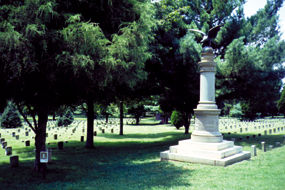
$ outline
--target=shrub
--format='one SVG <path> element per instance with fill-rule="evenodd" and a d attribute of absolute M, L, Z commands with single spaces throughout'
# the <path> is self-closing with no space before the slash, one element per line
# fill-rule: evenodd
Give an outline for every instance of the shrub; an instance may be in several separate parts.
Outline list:
<path fill-rule="evenodd" d="M 241 104 L 239 103 L 235 105 L 230 109 L 229 115 L 230 117 L 234 117 L 241 118 L 243 113 L 242 112 Z"/>
<path fill-rule="evenodd" d="M 16 106 L 11 102 L 12 101 L 8 102 L 7 106 L 4 111 L 1 118 L 0 126 L 4 128 L 12 128 L 21 127 L 22 125 L 21 119 L 18 110 L 17 111 Z"/>
<path fill-rule="evenodd" d="M 60 117 L 58 118 L 57 123 L 58 126 L 67 126 L 71 124 L 74 120 L 73 114 L 71 110 L 69 109 L 67 109 L 65 113 Z"/>
<path fill-rule="evenodd" d="M 174 110 L 171 115 L 171 121 L 172 125 L 173 125 L 178 129 L 184 125 L 183 114 L 181 112 Z"/>

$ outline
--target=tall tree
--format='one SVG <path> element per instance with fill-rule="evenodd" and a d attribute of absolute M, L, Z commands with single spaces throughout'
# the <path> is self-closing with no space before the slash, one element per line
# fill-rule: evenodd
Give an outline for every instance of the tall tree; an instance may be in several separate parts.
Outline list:
<path fill-rule="evenodd" d="M 226 51 L 225 56 L 218 65 L 218 92 L 219 96 L 218 101 L 223 100 L 227 100 L 240 101 L 243 112 L 244 119 L 255 119 L 258 112 L 260 116 L 273 115 L 277 113 L 276 103 L 279 98 L 279 94 L 281 86 L 281 80 L 284 75 L 284 68 L 282 64 L 285 58 L 285 50 L 284 41 L 280 40 L 280 34 L 278 24 L 278 18 L 277 13 L 282 4 L 283 1 L 268 1 L 266 6 L 248 19 L 243 18 L 243 21 L 241 27 L 238 31 L 243 37 L 233 41 L 228 47 Z"/>
<path fill-rule="evenodd" d="M 69 51 L 72 50 L 72 57 L 74 54 L 80 54 L 84 71 L 79 81 L 85 81 L 82 87 L 86 89 L 85 100 L 88 106 L 87 118 L 87 136 L 86 147 L 93 147 L 93 128 L 94 112 L 93 103 L 107 105 L 112 102 L 119 101 L 124 98 L 117 98 L 121 96 L 125 97 L 128 96 L 126 92 L 135 85 L 136 81 L 146 78 L 142 70 L 144 66 L 145 59 L 149 57 L 147 47 L 152 28 L 154 25 L 152 15 L 151 5 L 149 1 L 134 1 L 130 0 L 116 1 L 111 0 L 109 1 L 99 1 L 96 3 L 88 3 L 85 1 L 64 4 L 67 8 L 75 13 L 79 13 L 81 20 L 86 24 L 97 23 L 96 27 L 101 30 L 100 35 L 96 37 L 97 33 L 91 30 L 91 26 L 82 30 L 82 26 L 70 26 L 68 32 L 74 30 L 72 36 L 79 36 L 79 38 L 74 38 Z M 79 16 L 73 17 L 73 19 L 78 19 Z M 93 35 L 89 35 L 88 32 L 93 32 Z M 79 46 L 74 50 L 73 46 Z M 90 63 L 88 60 L 94 61 Z"/>
<path fill-rule="evenodd" d="M 135 5 L 137 11 L 138 18 L 136 21 L 130 22 L 124 27 L 119 30 L 118 34 L 113 35 L 112 41 L 112 45 L 110 47 L 111 54 L 117 63 L 116 68 L 112 73 L 113 81 L 111 85 L 117 102 L 119 103 L 120 111 L 120 135 L 123 135 L 123 104 L 127 102 L 130 99 L 138 98 L 138 96 L 144 96 L 137 92 L 141 89 L 140 84 L 147 78 L 147 74 L 144 69 L 146 61 L 152 56 L 149 50 L 149 43 L 153 40 L 153 35 L 152 31 L 156 24 L 156 23 L 153 17 L 153 13 L 152 6 L 149 1 L 144 1 L 140 2 L 138 1 Z"/>
<path fill-rule="evenodd" d="M 73 86 L 81 92 L 80 95 L 82 99 L 86 102 L 87 106 L 87 138 L 85 148 L 92 148 L 94 143 L 93 141 L 94 123 L 94 105 L 95 101 L 99 101 L 102 97 L 101 93 L 107 81 L 110 76 L 108 73 L 111 68 L 111 64 L 108 64 L 107 57 L 108 53 L 107 46 L 109 42 L 104 35 L 101 29 L 97 24 L 89 22 L 84 22 L 80 21 L 80 15 L 76 14 L 78 15 L 73 15 L 68 19 L 69 25 L 61 31 L 64 37 L 67 50 L 63 51 L 62 55 L 59 59 L 67 64 L 71 63 L 75 66 L 73 67 L 75 76 L 78 82 Z"/>
<path fill-rule="evenodd" d="M 1 1 L 1 8 L 4 12 L 0 11 L 4 15 L 0 15 L 1 39 L 5 48 L 0 47 L 1 72 L 5 74 L 0 79 L 8 82 L 5 90 L 10 98 L 14 100 L 20 112 L 35 134 L 35 170 L 40 171 L 45 170 L 46 165 L 40 162 L 40 152 L 46 150 L 45 142 L 46 138 L 46 129 L 48 118 L 48 114 L 57 107 L 62 104 L 67 104 L 76 100 L 73 92 L 72 85 L 73 81 L 68 72 L 63 70 L 61 66 L 57 60 L 57 56 L 61 53 L 61 45 L 64 39 L 58 34 L 65 23 L 64 18 L 57 6 L 56 1 L 52 0 L 47 1 L 39 0 L 29 0 L 25 1 Z M 32 122 L 28 119 L 26 113 L 28 113 L 33 117 Z"/>

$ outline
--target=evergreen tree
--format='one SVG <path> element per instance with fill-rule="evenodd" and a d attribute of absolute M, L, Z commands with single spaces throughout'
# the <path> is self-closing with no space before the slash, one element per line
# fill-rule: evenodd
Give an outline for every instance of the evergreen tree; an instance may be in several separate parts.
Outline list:
<path fill-rule="evenodd" d="M 22 127 L 22 124 L 20 116 L 18 110 L 17 111 L 16 107 L 13 102 L 9 101 L 6 108 L 5 109 L 1 117 L 1 119 L 0 126 L 4 128 L 13 128 Z"/>
<path fill-rule="evenodd" d="M 5 94 L 14 101 L 19 111 L 35 134 L 35 171 L 42 172 L 46 169 L 46 164 L 40 162 L 40 152 L 46 150 L 46 129 L 48 118 L 48 113 L 53 111 L 62 104 L 70 104 L 74 102 L 78 99 L 77 94 L 72 85 L 74 77 L 67 67 L 63 68 L 57 58 L 62 51 L 63 38 L 60 34 L 60 30 L 65 26 L 65 19 L 62 7 L 54 0 L 28 0 L 26 1 L 0 1 L 0 41 L 1 45 L 0 50 L 0 65 L 1 80 L 6 82 Z M 32 123 L 27 117 L 28 113 L 32 118 Z"/>
<path fill-rule="evenodd" d="M 263 116 L 273 115 L 277 113 L 277 108 L 276 103 L 279 98 L 280 90 L 282 84 L 281 79 L 283 78 L 285 71 L 282 65 L 285 57 L 285 42 L 280 39 L 280 33 L 278 29 L 278 19 L 277 12 L 282 5 L 282 1 L 268 1 L 266 6 L 248 19 L 243 18 L 243 20 L 240 31 L 241 36 L 238 40 L 234 40 L 227 48 L 224 59 L 222 58 L 218 65 L 217 81 L 218 95 L 219 95 L 218 102 L 221 102 L 226 99 L 234 102 L 238 101 L 241 105 L 243 113 L 243 118 L 252 120 L 256 118 L 258 115 Z"/>
<path fill-rule="evenodd" d="M 67 109 L 63 115 L 58 118 L 57 123 L 58 126 L 67 126 L 71 124 L 72 124 L 73 120 L 74 122 L 74 117 L 72 112 L 71 109 Z"/>

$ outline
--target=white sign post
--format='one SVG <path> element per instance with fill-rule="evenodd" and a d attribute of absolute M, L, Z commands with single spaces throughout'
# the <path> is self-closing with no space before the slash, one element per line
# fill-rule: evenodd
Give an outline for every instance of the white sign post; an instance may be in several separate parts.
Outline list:
<path fill-rule="evenodd" d="M 40 163 L 48 163 L 48 151 L 41 151 L 40 154 Z"/>

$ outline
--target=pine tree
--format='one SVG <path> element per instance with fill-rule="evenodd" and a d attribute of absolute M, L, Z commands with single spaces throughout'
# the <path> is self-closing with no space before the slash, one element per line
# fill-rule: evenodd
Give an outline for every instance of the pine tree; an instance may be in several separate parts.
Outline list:
<path fill-rule="evenodd" d="M 18 111 L 13 103 L 13 102 L 10 101 L 4 111 L 2 115 L 1 120 L 0 126 L 4 128 L 12 128 L 21 127 L 22 125 L 22 123 Z"/>
<path fill-rule="evenodd" d="M 72 111 L 69 109 L 67 109 L 64 114 L 60 117 L 59 118 L 57 121 L 57 125 L 60 126 L 67 126 L 71 124 L 72 124 L 73 120 L 74 122 L 74 117 Z"/>

